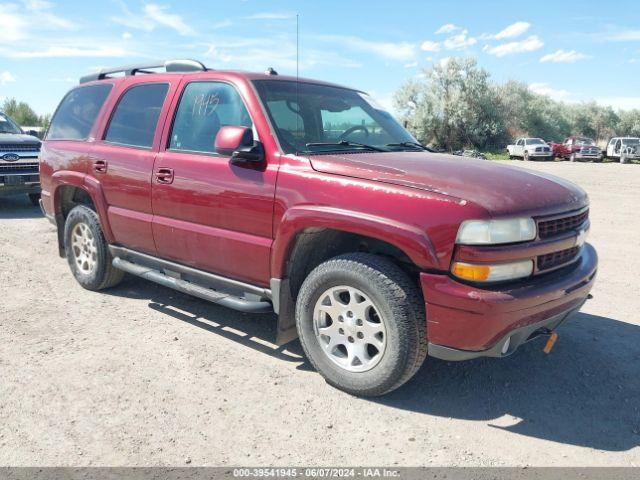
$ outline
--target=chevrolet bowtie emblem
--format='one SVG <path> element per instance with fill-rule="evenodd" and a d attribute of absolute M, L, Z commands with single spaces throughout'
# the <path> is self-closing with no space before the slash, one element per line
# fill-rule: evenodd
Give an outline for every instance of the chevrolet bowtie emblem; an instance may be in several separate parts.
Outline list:
<path fill-rule="evenodd" d="M 575 240 L 575 246 L 579 247 L 583 245 L 585 243 L 587 235 L 587 231 L 588 230 L 585 229 L 578 231 L 578 233 Z"/>

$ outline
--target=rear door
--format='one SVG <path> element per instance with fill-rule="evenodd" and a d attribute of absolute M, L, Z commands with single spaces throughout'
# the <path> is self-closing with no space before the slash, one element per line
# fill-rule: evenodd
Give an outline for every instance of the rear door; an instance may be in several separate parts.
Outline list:
<path fill-rule="evenodd" d="M 169 132 L 155 163 L 152 195 L 154 216 L 153 230 L 159 256 L 200 269 L 259 285 L 268 285 L 273 210 L 276 178 L 278 166 L 277 159 L 268 159 L 264 165 L 256 166 L 231 164 L 229 155 L 216 154 L 214 147 L 216 135 L 220 128 L 228 125 L 253 127 L 253 121 L 236 86 L 227 82 L 207 79 L 186 81 L 179 100 L 175 100 L 175 114 L 167 120 Z M 258 140 L 258 131 L 254 128 L 254 139 Z"/>
<path fill-rule="evenodd" d="M 108 122 L 101 139 L 97 141 L 93 150 L 89 174 L 94 176 L 102 186 L 108 208 L 108 219 L 117 244 L 154 255 L 156 251 L 151 225 L 152 220 L 151 197 L 151 178 L 154 160 L 157 153 L 160 135 L 159 121 L 168 105 L 168 99 L 172 90 L 169 82 L 139 82 L 129 85 L 120 95 L 114 110 Z"/>

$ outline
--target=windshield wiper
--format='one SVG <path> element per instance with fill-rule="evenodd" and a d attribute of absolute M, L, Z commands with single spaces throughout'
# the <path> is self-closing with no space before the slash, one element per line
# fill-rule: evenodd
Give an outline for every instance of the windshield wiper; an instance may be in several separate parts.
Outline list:
<path fill-rule="evenodd" d="M 384 146 L 395 147 L 403 147 L 418 148 L 424 151 L 434 152 L 435 151 L 430 148 L 425 146 L 417 142 L 406 141 L 408 142 L 393 143 L 389 143 Z"/>
<path fill-rule="evenodd" d="M 374 146 L 361 143 L 344 140 L 338 142 L 316 142 L 306 143 L 306 147 L 326 146 L 355 147 L 363 148 L 368 150 L 380 152 L 388 152 L 388 150 Z"/>

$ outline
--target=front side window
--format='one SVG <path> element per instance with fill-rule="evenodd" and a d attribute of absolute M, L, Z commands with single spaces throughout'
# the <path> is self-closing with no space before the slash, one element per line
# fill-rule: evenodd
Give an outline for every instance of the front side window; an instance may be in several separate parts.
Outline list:
<path fill-rule="evenodd" d="M 242 99 L 234 87 L 226 83 L 218 82 L 194 82 L 188 84 L 185 88 L 176 112 L 169 144 L 169 150 L 209 153 L 213 153 L 216 135 L 222 126 L 237 126 L 252 127 L 252 121 Z"/>
<path fill-rule="evenodd" d="M 51 122 L 47 136 L 47 140 L 84 140 L 88 137 L 98 115 L 112 88 L 112 84 L 100 84 L 76 88 L 66 95 L 59 106 Z"/>
<path fill-rule="evenodd" d="M 416 145 L 416 139 L 412 136 L 387 112 L 364 93 L 343 88 L 324 85 L 282 80 L 257 80 L 253 83 L 270 118 L 281 145 L 285 153 L 299 153 L 316 154 L 340 151 L 369 151 L 373 149 L 386 151 L 410 149 L 423 149 Z"/>
<path fill-rule="evenodd" d="M 128 146 L 150 148 L 152 145 L 160 114 L 169 86 L 163 83 L 138 85 L 130 88 L 121 98 L 114 112 L 104 139 L 108 142 Z"/>
<path fill-rule="evenodd" d="M 518 146 L 522 146 L 524 144 L 524 140 L 520 139 L 522 140 L 518 140 L 516 144 Z"/>

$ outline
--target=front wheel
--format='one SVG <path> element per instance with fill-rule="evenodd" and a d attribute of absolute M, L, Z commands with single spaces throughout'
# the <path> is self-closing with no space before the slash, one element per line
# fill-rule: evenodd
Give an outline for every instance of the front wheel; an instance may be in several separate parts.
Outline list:
<path fill-rule="evenodd" d="M 305 353 L 313 365 L 329 384 L 353 395 L 366 396 L 379 396 L 398 388 L 415 374 L 425 359 L 427 350 L 424 303 L 417 287 L 399 267 L 385 258 L 363 253 L 355 253 L 337 257 L 321 264 L 312 271 L 302 285 L 296 304 L 296 320 L 298 332 Z"/>
<path fill-rule="evenodd" d="M 41 194 L 39 193 L 29 193 L 28 196 L 31 203 L 35 206 L 39 206 L 39 202 L 41 197 Z"/>
<path fill-rule="evenodd" d="M 100 226 L 99 219 L 95 211 L 84 205 L 78 205 L 72 209 L 66 219 L 64 235 L 67 260 L 74 276 L 80 285 L 86 289 L 96 291 L 114 286 L 122 280 L 124 272 L 112 266 L 112 257 Z"/>

